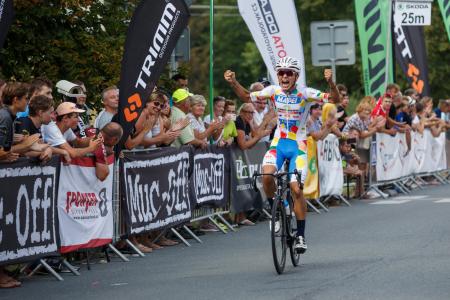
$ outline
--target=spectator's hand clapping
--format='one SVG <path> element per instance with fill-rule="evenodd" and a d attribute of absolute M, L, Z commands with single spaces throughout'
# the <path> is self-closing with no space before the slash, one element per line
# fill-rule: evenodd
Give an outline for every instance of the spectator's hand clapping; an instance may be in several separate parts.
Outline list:
<path fill-rule="evenodd" d="M 47 148 L 43 151 L 39 157 L 40 160 L 44 162 L 45 162 L 49 161 L 52 157 L 52 149 L 49 147 Z"/>
<path fill-rule="evenodd" d="M 90 148 L 91 152 L 93 152 L 99 148 L 102 144 L 103 143 L 102 138 L 94 138 L 89 141 L 89 150 Z"/>
<path fill-rule="evenodd" d="M 179 131 L 183 130 L 186 126 L 188 126 L 190 122 L 188 118 L 186 118 L 178 121 L 172 126 L 170 130 L 173 131 Z"/>
<path fill-rule="evenodd" d="M 170 130 L 165 133 L 164 132 L 163 140 L 164 144 L 168 144 L 172 143 L 175 139 L 179 137 L 181 133 L 180 131 L 174 131 Z"/>
<path fill-rule="evenodd" d="M 25 135 L 21 134 L 14 134 L 13 137 L 13 143 L 15 144 L 22 143 L 20 142 L 24 141 L 25 137 Z"/>

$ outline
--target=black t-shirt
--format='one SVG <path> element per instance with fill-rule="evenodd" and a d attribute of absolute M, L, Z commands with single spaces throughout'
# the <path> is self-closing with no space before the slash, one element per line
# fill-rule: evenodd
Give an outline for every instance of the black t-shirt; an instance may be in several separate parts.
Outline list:
<path fill-rule="evenodd" d="M 7 107 L 2 107 L 4 108 L 0 108 L 0 147 L 3 147 L 5 151 L 9 151 L 11 149 L 13 142 L 13 123 L 16 117 L 11 112 Z"/>
<path fill-rule="evenodd" d="M 250 137 L 251 132 L 251 128 L 249 124 L 246 124 L 240 116 L 239 115 L 236 119 L 235 123 L 236 127 L 236 130 L 241 130 L 245 132 L 246 137 Z"/>
<path fill-rule="evenodd" d="M 39 128 L 37 128 L 29 117 L 22 117 L 15 120 L 15 133 L 17 134 L 21 134 L 32 135 L 38 133 L 40 134 L 41 132 Z"/>
<path fill-rule="evenodd" d="M 348 115 L 346 114 L 345 110 L 342 106 L 338 106 L 337 108 L 337 112 L 338 114 L 342 112 L 343 112 L 342 116 L 338 118 L 338 122 L 342 122 L 344 123 L 340 129 L 342 130 L 345 127 L 346 123 L 345 119 L 346 119 Z"/>

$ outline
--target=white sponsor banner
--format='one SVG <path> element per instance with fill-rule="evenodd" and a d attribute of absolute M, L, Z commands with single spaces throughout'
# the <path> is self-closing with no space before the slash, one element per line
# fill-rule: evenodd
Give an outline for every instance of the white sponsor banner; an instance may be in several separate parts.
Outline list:
<path fill-rule="evenodd" d="M 377 133 L 376 140 L 377 156 L 376 171 L 377 181 L 385 181 L 392 180 L 418 173 L 422 173 L 433 172 L 445 169 L 447 165 L 445 143 L 445 132 L 438 137 L 434 137 L 429 130 L 425 130 L 422 134 L 415 132 L 411 132 L 411 148 L 409 152 L 405 134 L 400 133 L 394 136 Z"/>
<path fill-rule="evenodd" d="M 318 141 L 317 145 L 318 157 L 319 179 L 320 196 L 335 195 L 341 195 L 343 187 L 343 170 L 338 138 L 333 134 L 329 134 L 324 140 Z"/>
<path fill-rule="evenodd" d="M 61 165 L 58 199 L 58 213 L 60 229 L 61 253 L 66 253 L 82 248 L 90 248 L 102 246 L 111 242 L 113 235 L 113 222 L 112 201 L 113 179 L 113 157 L 109 158 L 109 176 L 103 181 L 97 180 L 95 169 L 95 158 L 91 157 L 82 157 L 84 158 L 73 159 L 70 165 Z"/>
<path fill-rule="evenodd" d="M 289 56 L 299 59 L 302 69 L 297 83 L 302 87 L 306 86 L 305 79 L 305 67 L 301 35 L 295 5 L 293 0 L 238 0 L 238 4 L 240 13 L 247 25 L 259 50 L 267 68 L 273 80 L 277 79 L 275 68 L 276 62 L 281 58 Z"/>
<path fill-rule="evenodd" d="M 377 145 L 377 157 L 376 172 L 378 180 L 390 180 L 398 178 L 402 176 L 402 164 L 400 160 L 399 142 L 400 140 L 399 135 L 392 136 L 385 134 L 381 134 L 377 133 L 376 137 Z"/>

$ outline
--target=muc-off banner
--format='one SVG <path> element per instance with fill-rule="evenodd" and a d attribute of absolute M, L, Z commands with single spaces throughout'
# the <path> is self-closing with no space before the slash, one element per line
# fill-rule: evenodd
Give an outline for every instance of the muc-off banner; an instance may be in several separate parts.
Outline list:
<path fill-rule="evenodd" d="M 339 139 L 333 134 L 329 134 L 325 139 L 317 142 L 319 176 L 320 196 L 335 195 L 341 195 L 343 186 L 343 171 L 341 155 L 339 149 Z"/>
<path fill-rule="evenodd" d="M 276 80 L 277 76 L 275 70 L 276 62 L 281 58 L 289 56 L 299 59 L 301 66 L 301 73 L 297 83 L 301 86 L 305 86 L 305 67 L 302 40 L 297 17 L 296 8 L 293 0 L 238 0 L 239 10 L 251 33 L 272 79 Z"/>
<path fill-rule="evenodd" d="M 0 201 L 0 265 L 10 263 L 32 260 L 41 257 L 57 254 L 58 248 L 58 229 L 56 211 L 56 202 L 58 178 L 58 159 L 54 158 L 50 162 L 43 166 L 31 164 L 28 160 L 22 160 L 9 164 L 0 164 L 0 184 L 1 188 Z"/>
<path fill-rule="evenodd" d="M 6 36 L 14 18 L 14 15 L 13 0 L 0 0 L 0 50 L 3 46 L 4 42 L 6 38 Z"/>
<path fill-rule="evenodd" d="M 128 29 L 122 63 L 120 82 L 119 109 L 119 121 L 124 130 L 121 145 L 126 141 L 133 126 L 141 112 L 168 60 L 183 30 L 187 25 L 189 15 L 187 6 L 183 0 L 156 0 L 148 1 L 144 0 L 138 6 L 135 11 Z"/>
<path fill-rule="evenodd" d="M 65 253 L 75 251 L 79 249 L 100 247 L 111 242 L 113 235 L 113 220 L 112 201 L 113 179 L 113 171 L 114 155 L 108 157 L 109 175 L 103 182 L 97 179 L 95 170 L 96 162 L 94 157 L 85 157 L 73 159 L 69 165 L 61 165 L 59 190 L 58 195 L 58 209 L 60 240 L 61 243 L 60 252 Z"/>
<path fill-rule="evenodd" d="M 259 189 L 258 193 L 254 191 L 252 185 L 252 175 L 256 172 L 262 172 L 262 160 L 268 148 L 267 143 L 257 143 L 255 146 L 248 150 L 241 150 L 236 146 L 231 147 L 231 199 L 232 211 L 238 213 L 254 209 L 260 209 L 263 205 L 263 195 L 261 179 L 259 179 L 257 184 Z"/>
<path fill-rule="evenodd" d="M 397 63 L 400 65 L 402 70 L 406 76 L 410 86 L 416 90 L 421 96 L 430 96 L 430 91 L 428 77 L 428 71 L 426 55 L 425 40 L 422 26 L 403 26 L 394 20 L 394 28 L 395 54 Z"/>
<path fill-rule="evenodd" d="M 124 158 L 121 182 L 122 194 L 124 199 L 125 215 L 125 219 L 127 226 L 127 233 L 134 234 L 173 226 L 190 220 L 192 211 L 191 206 L 189 186 L 191 147 L 184 147 L 180 149 L 170 148 L 148 152 L 132 153 L 126 153 Z"/>
<path fill-rule="evenodd" d="M 443 19 L 448 36 L 450 42 L 450 0 L 437 0 L 437 1 L 439 4 Z"/>
<path fill-rule="evenodd" d="M 200 206 L 225 207 L 229 198 L 230 170 L 230 149 L 216 146 L 209 146 L 206 150 L 196 149 L 194 152 L 192 162 L 193 169 L 190 181 L 191 201 L 192 199 L 193 206 Z"/>
<path fill-rule="evenodd" d="M 391 50 L 387 44 L 387 38 L 390 16 L 389 14 L 391 1 L 379 0 L 355 0 L 355 4 L 356 16 L 358 27 L 363 68 L 363 75 L 365 91 L 365 95 L 371 95 L 377 98 L 385 93 L 386 83 L 386 71 L 388 74 L 388 82 L 393 82 L 393 60 L 391 56 Z"/>

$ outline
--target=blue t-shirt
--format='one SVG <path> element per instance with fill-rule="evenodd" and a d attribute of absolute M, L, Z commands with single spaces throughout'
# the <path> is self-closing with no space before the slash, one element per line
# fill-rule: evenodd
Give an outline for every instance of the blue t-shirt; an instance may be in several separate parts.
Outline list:
<path fill-rule="evenodd" d="M 27 104 L 26 110 L 23 112 L 18 112 L 16 116 L 17 118 L 21 118 L 28 117 L 29 115 L 29 107 Z"/>
<path fill-rule="evenodd" d="M 412 125 L 412 121 L 411 116 L 404 112 L 400 112 L 396 117 L 395 119 L 398 123 L 399 122 L 405 123 L 411 126 Z"/>

